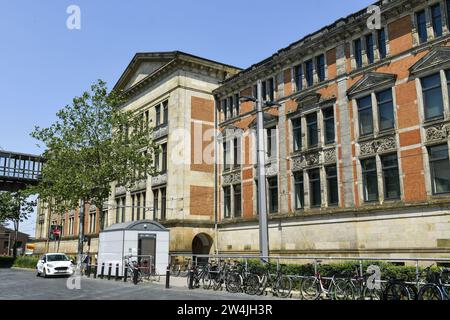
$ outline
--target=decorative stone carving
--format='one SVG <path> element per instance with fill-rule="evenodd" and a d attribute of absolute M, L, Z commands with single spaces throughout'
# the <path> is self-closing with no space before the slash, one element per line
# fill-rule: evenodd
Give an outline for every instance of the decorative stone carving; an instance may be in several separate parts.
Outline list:
<path fill-rule="evenodd" d="M 336 150 L 337 149 L 334 148 L 325 150 L 324 151 L 323 155 L 324 159 L 324 163 L 329 163 L 336 162 L 337 157 L 336 156 Z"/>
<path fill-rule="evenodd" d="M 292 159 L 292 170 L 301 170 L 307 167 L 315 166 L 320 164 L 320 155 L 319 151 L 315 151 L 317 152 L 305 153 L 304 153 Z"/>
<path fill-rule="evenodd" d="M 241 173 L 239 172 L 233 172 L 231 173 L 227 173 L 223 175 L 222 179 L 223 179 L 222 183 L 224 184 L 222 185 L 227 185 L 236 184 L 241 182 Z"/>
<path fill-rule="evenodd" d="M 155 186 L 165 184 L 167 183 L 167 173 L 163 173 L 165 174 L 162 174 L 152 177 L 152 186 Z"/>
<path fill-rule="evenodd" d="M 428 142 L 445 140 L 450 134 L 450 124 L 437 124 L 439 125 L 432 126 L 425 129 L 426 135 L 426 141 Z"/>
<path fill-rule="evenodd" d="M 265 175 L 268 176 L 274 176 L 278 174 L 278 165 L 275 163 L 271 163 L 265 167 Z"/>
<path fill-rule="evenodd" d="M 377 87 L 387 85 L 385 84 L 394 83 L 396 79 L 396 75 L 387 73 L 369 72 L 361 79 L 354 84 L 347 92 L 348 96 L 353 96 L 362 92 L 369 91 Z"/>
<path fill-rule="evenodd" d="M 384 152 L 394 150 L 397 148 L 396 141 L 394 136 L 383 138 L 360 143 L 360 156 L 375 154 L 380 152 Z"/>
<path fill-rule="evenodd" d="M 427 54 L 418 61 L 412 66 L 411 66 L 409 70 L 412 75 L 420 74 L 431 70 L 438 69 L 444 69 L 446 64 L 447 66 L 450 62 L 450 48 L 447 46 L 434 47 L 428 54 Z"/>
<path fill-rule="evenodd" d="M 154 129 L 153 134 L 153 139 L 158 139 L 168 135 L 168 126 L 167 124 L 158 127 Z"/>
<path fill-rule="evenodd" d="M 147 180 L 146 179 L 142 179 L 134 183 L 133 187 L 130 189 L 133 191 L 146 189 L 147 184 Z"/>
<path fill-rule="evenodd" d="M 124 186 L 118 186 L 115 188 L 115 192 L 116 196 L 119 195 L 125 194 L 126 192 L 126 187 Z"/>

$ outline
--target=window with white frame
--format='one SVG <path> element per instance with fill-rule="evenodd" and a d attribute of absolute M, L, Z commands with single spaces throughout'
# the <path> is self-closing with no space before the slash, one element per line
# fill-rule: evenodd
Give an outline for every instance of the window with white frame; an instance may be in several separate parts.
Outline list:
<path fill-rule="evenodd" d="M 436 195 L 450 193 L 450 168 L 449 151 L 448 144 L 437 145 L 428 147 L 429 161 L 432 185 L 432 192 Z"/>

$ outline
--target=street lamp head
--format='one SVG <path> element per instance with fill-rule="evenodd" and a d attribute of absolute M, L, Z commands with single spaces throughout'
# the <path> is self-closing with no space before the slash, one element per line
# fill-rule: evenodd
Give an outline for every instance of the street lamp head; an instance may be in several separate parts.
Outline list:
<path fill-rule="evenodd" d="M 251 96 L 242 96 L 238 99 L 242 102 L 247 102 L 251 101 L 252 102 L 256 102 L 256 98 Z"/>

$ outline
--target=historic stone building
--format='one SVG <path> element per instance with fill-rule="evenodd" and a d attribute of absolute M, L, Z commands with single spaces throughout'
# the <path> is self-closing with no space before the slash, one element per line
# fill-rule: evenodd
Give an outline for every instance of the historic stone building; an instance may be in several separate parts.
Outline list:
<path fill-rule="evenodd" d="M 204 252 L 217 250 L 222 253 L 259 253 L 256 191 L 258 186 L 255 162 L 255 106 L 253 102 L 241 102 L 242 97 L 255 95 L 256 80 L 263 80 L 263 96 L 267 103 L 264 112 L 267 161 L 266 176 L 270 250 L 272 254 L 297 255 L 384 256 L 448 256 L 450 252 L 450 101 L 450 1 L 427 1 L 394 0 L 380 2 L 381 28 L 369 28 L 368 20 L 374 16 L 365 9 L 341 19 L 275 53 L 270 57 L 242 71 L 232 67 L 181 53 L 137 54 L 115 87 L 128 91 L 130 99 L 126 107 L 151 120 L 156 127 L 154 135 L 162 147 L 159 163 L 161 174 L 141 182 L 131 191 L 116 185 L 107 205 L 105 224 L 148 218 L 158 220 L 171 229 L 171 252 Z M 212 151 L 216 158 L 216 165 L 198 159 L 196 132 L 210 137 L 199 141 L 202 154 L 210 145 L 214 137 L 204 133 L 212 128 L 220 129 Z M 98 231 L 98 212 L 87 209 L 86 230 Z M 47 227 L 44 213 L 38 217 L 37 239 Z M 72 212 L 72 231 L 70 226 L 65 228 L 76 235 L 77 214 Z M 176 129 L 187 129 L 191 136 L 180 140 Z M 178 154 L 191 161 L 180 164 L 171 157 Z"/>
<path fill-rule="evenodd" d="M 105 210 L 101 215 L 95 207 L 86 206 L 84 231 L 90 241 L 85 244 L 85 252 L 97 252 L 99 230 L 113 224 L 137 220 L 149 219 L 158 221 L 170 229 L 171 243 L 170 248 L 171 252 L 209 252 L 212 244 L 211 232 L 214 228 L 215 217 L 214 212 L 214 149 L 210 151 L 211 159 L 196 159 L 196 153 L 202 154 L 210 144 L 214 146 L 215 113 L 213 92 L 228 75 L 237 73 L 241 69 L 180 52 L 163 52 L 161 53 L 138 53 L 132 60 L 115 86 L 114 90 L 123 90 L 128 99 L 122 110 L 133 111 L 153 128 L 153 139 L 160 147 L 160 152 L 155 160 L 157 175 L 137 182 L 135 186 L 129 190 L 114 183 L 112 195 L 104 206 Z M 38 250 L 44 251 L 49 225 L 62 225 L 64 230 L 58 250 L 74 254 L 77 250 L 78 224 L 78 211 L 74 210 L 61 216 L 57 214 L 49 215 L 47 208 L 42 207 L 37 218 L 36 238 L 41 240 Z M 205 135 L 209 135 L 199 147 L 194 141 L 201 141 Z M 51 251 L 58 247 L 56 243 L 50 243 L 49 250 Z"/>
<path fill-rule="evenodd" d="M 263 99 L 280 105 L 264 107 L 265 126 L 267 203 L 269 215 L 270 254 L 365 256 L 448 256 L 450 252 L 450 167 L 449 159 L 450 127 L 449 93 L 450 75 L 450 1 L 380 1 L 381 29 L 369 29 L 367 22 L 371 15 L 365 10 L 339 20 L 277 52 L 272 56 L 228 79 L 214 92 L 220 104 L 219 128 L 224 132 L 221 143 L 223 163 L 220 170 L 219 251 L 232 253 L 241 252 L 255 253 L 259 250 L 256 193 L 258 184 L 254 159 L 255 148 L 252 129 L 255 125 L 255 106 L 253 102 L 240 102 L 239 96 L 255 96 L 257 80 L 263 80 Z"/>

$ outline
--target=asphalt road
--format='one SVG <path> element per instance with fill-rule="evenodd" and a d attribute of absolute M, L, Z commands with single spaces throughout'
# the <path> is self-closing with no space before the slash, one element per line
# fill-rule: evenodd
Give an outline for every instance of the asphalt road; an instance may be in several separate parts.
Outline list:
<path fill-rule="evenodd" d="M 76 287 L 73 278 L 48 278 L 36 277 L 35 271 L 12 269 L 0 269 L 0 300 L 262 300 L 271 299 L 271 297 L 259 296 L 250 296 L 243 294 L 231 294 L 227 292 L 218 292 L 200 289 L 192 290 L 180 287 L 173 287 L 169 289 L 165 289 L 164 284 L 149 283 L 136 285 L 120 281 L 95 279 L 91 278 L 82 277 L 80 281 L 80 289 L 69 289 L 67 285 L 69 281 L 69 287 Z"/>

